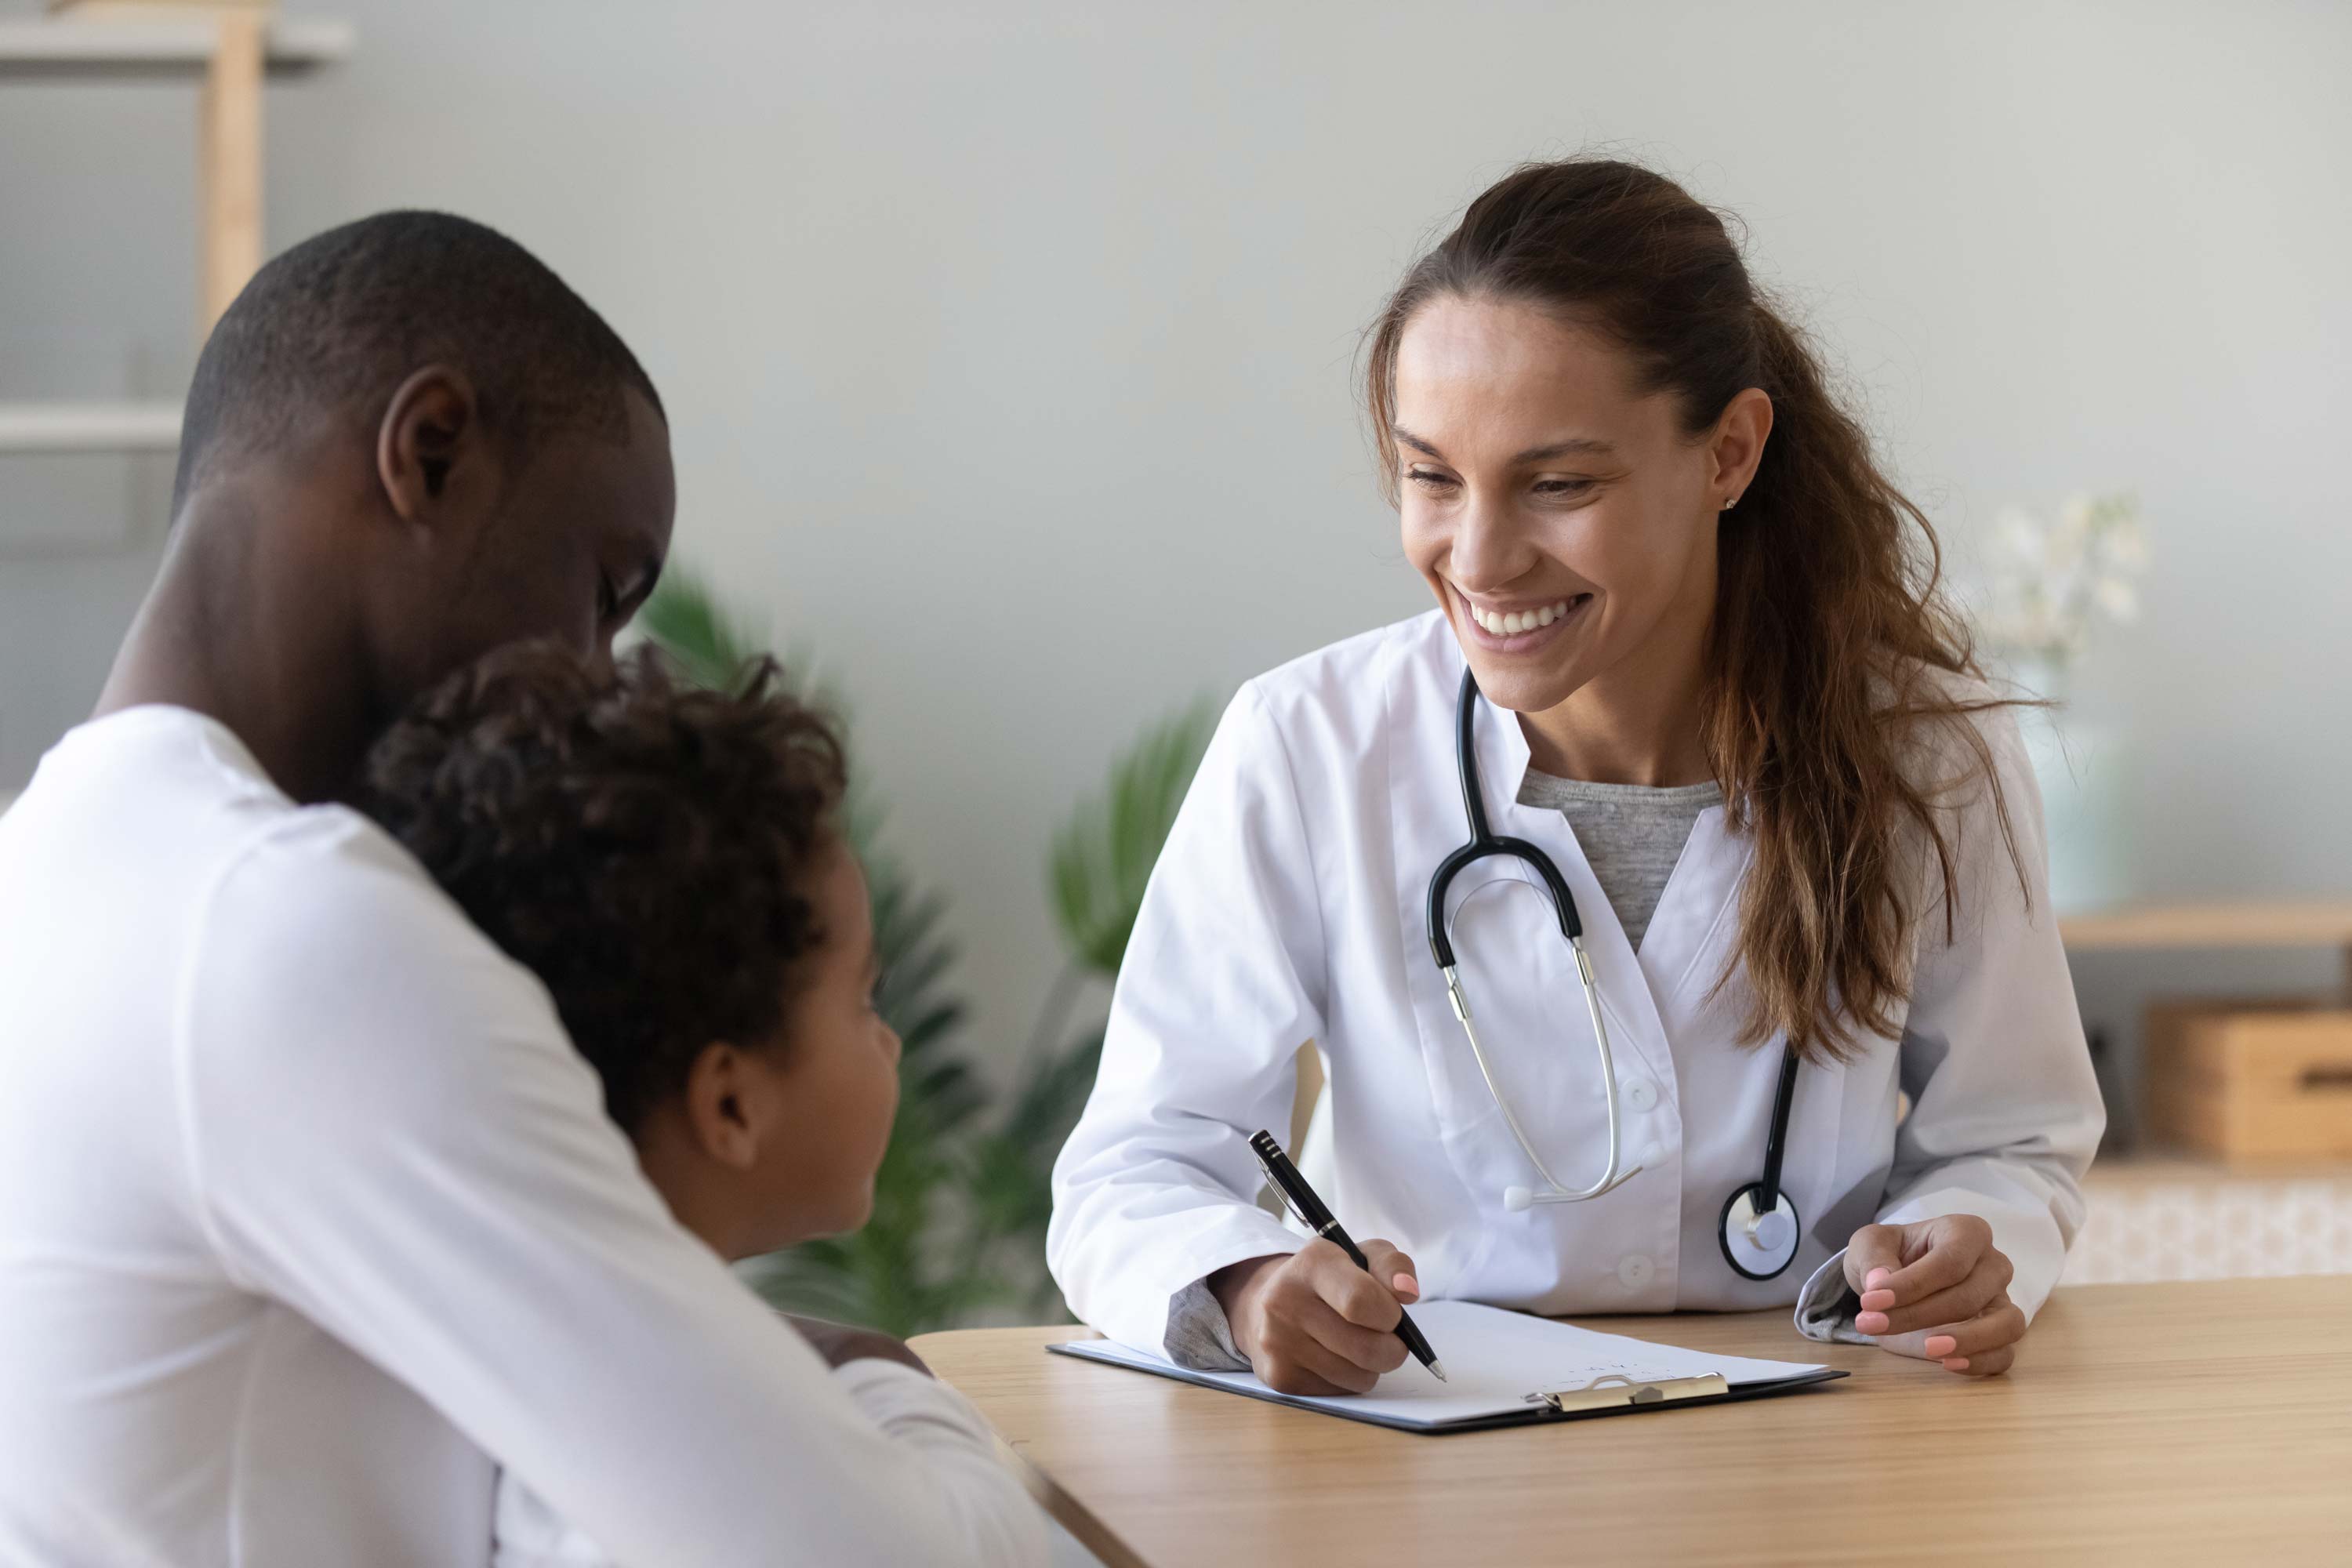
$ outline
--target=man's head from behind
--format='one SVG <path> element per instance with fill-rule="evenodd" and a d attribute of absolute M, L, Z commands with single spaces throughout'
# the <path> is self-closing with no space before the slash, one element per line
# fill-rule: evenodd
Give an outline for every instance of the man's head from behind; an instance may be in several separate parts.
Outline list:
<path fill-rule="evenodd" d="M 266 581 L 265 557 L 299 556 L 302 574 L 283 595 L 306 614 L 345 620 L 373 722 L 380 724 L 441 676 L 505 641 L 543 637 L 599 656 L 653 584 L 667 550 L 675 501 L 667 426 L 654 386 L 625 344 L 584 301 L 521 247 L 483 226 L 445 214 L 395 211 L 331 229 L 264 266 L 222 319 L 200 357 L 187 403 L 173 506 L 175 520 L 220 518 L 238 553 L 224 598 Z"/>

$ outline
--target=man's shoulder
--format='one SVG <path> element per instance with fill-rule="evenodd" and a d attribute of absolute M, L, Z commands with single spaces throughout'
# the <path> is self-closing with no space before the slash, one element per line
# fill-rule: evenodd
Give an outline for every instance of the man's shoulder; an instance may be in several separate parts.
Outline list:
<path fill-rule="evenodd" d="M 334 973 L 427 963 L 520 981 L 528 977 L 474 926 L 409 852 L 365 816 L 344 805 L 313 805 L 285 810 L 244 837 L 222 866 L 204 899 L 201 963 L 214 963 L 231 951 L 293 971 Z"/>
<path fill-rule="evenodd" d="M 415 1129 L 473 1124 L 457 1110 L 555 1073 L 568 1083 L 587 1074 L 587 1102 L 593 1104 L 594 1080 L 572 1046 L 544 985 L 482 934 L 405 850 L 363 816 L 341 807 L 304 807 L 249 840 L 205 900 L 176 1006 L 176 1032 L 199 1114 L 250 1104 L 334 1102 L 340 1112 Z"/>
<path fill-rule="evenodd" d="M 406 903 L 408 895 L 435 889 L 431 879 L 413 858 L 369 818 L 344 805 L 293 806 L 257 818 L 226 858 L 221 879 L 239 888 L 282 898 L 313 910 L 340 900 Z"/>
<path fill-rule="evenodd" d="M 228 925 L 266 932 L 272 944 L 304 952 L 341 939 L 368 940 L 386 926 L 422 929 L 454 945 L 482 941 L 405 849 L 349 807 L 299 805 L 278 789 L 236 736 L 215 721 L 181 710 L 155 706 L 112 714 L 72 731 L 51 751 L 0 828 L 0 931 L 11 938 L 9 957 L 28 964 L 61 963 L 152 989 L 166 985 Z"/>
<path fill-rule="evenodd" d="M 142 901 L 166 919 L 205 898 L 229 874 L 282 883 L 289 893 L 315 895 L 332 889 L 355 871 L 423 879 L 423 872 L 359 814 L 337 805 L 299 805 L 277 786 L 236 735 L 215 719 L 159 704 L 111 713 L 69 731 L 47 756 L 5 824 L 26 875 L 49 883 L 54 893 L 133 879 L 150 896 Z"/>

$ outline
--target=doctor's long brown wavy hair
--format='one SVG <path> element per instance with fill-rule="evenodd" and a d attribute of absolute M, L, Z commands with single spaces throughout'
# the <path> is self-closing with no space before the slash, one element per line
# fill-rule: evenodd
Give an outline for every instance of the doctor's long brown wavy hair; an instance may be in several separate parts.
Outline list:
<path fill-rule="evenodd" d="M 1627 163 L 1581 159 L 1522 166 L 1476 198 L 1454 231 L 1412 267 L 1368 334 L 1367 401 L 1391 502 L 1398 499 L 1392 424 L 1394 361 L 1406 323 L 1433 297 L 1490 299 L 1533 303 L 1604 334 L 1633 360 L 1643 393 L 1674 393 L 1687 436 L 1705 435 L 1734 395 L 1753 385 L 1769 395 L 1774 423 L 1753 480 L 1718 523 L 1719 577 L 1702 717 L 1706 747 L 1734 826 L 1753 839 L 1734 962 L 1751 984 L 1741 1036 L 1751 1046 L 1782 1036 L 1811 1060 L 1844 1057 L 1866 1036 L 1891 1036 L 1906 1006 L 1927 853 L 1939 872 L 1945 937 L 1955 933 L 1959 883 L 1956 794 L 1973 779 L 1989 788 L 2020 889 L 2031 892 L 1990 750 L 1972 716 L 2005 701 L 1956 697 L 1942 675 L 1979 676 L 1967 622 L 1940 590 L 1940 552 L 1930 523 L 1876 466 L 1861 424 L 1834 400 L 1809 343 L 1754 286 L 1721 217 L 1664 176 Z M 1963 776 L 1937 778 L 1923 758 L 1959 756 Z"/>

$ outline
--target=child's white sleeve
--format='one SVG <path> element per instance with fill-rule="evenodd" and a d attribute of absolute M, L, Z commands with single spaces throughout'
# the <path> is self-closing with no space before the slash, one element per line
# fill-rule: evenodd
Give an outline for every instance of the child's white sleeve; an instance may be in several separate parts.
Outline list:
<path fill-rule="evenodd" d="M 892 1441 L 919 1452 L 937 1484 L 937 1497 L 960 1521 L 970 1554 L 959 1560 L 991 1566 L 1044 1563 L 1047 1548 L 1044 1517 L 1014 1477 L 998 1461 L 992 1432 L 966 1398 L 943 1384 L 897 1362 L 863 1358 L 836 1368 L 833 1374 L 858 1408 Z M 583 1531 L 565 1521 L 509 1468 L 501 1472 L 497 1489 L 495 1568 L 616 1568 L 612 1559 Z"/>
<path fill-rule="evenodd" d="M 496 1491 L 493 1568 L 613 1568 L 612 1561 L 587 1534 L 568 1523 L 509 1468 L 500 1470 Z"/>
<path fill-rule="evenodd" d="M 989 1564 L 1031 1564 L 1044 1562 L 1049 1546 L 1044 1516 L 1016 1477 L 1000 1461 L 993 1432 L 967 1398 L 943 1383 L 900 1363 L 871 1358 L 852 1361 L 835 1369 L 834 1377 L 854 1402 L 893 1441 L 921 1452 L 938 1480 L 938 1500 L 961 1520 L 963 1539 L 971 1546 L 971 1563 Z"/>

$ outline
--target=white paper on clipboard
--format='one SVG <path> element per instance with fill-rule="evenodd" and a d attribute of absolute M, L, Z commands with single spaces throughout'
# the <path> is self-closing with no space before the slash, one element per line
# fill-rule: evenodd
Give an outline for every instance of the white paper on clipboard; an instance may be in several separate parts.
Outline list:
<path fill-rule="evenodd" d="M 1548 1393 L 1587 1387 L 1597 1378 L 1620 1375 L 1638 1384 L 1720 1373 L 1733 1387 L 1799 1382 L 1827 1372 L 1818 1363 L 1790 1363 L 1699 1351 L 1593 1331 L 1580 1327 L 1474 1303 L 1439 1300 L 1413 1305 L 1411 1313 L 1449 1375 L 1444 1384 L 1411 1359 L 1365 1394 L 1339 1397 L 1277 1395 L 1249 1373 L 1200 1373 L 1177 1368 L 1164 1357 L 1105 1340 L 1078 1342 L 1056 1348 L 1086 1357 L 1357 1419 L 1415 1427 L 1447 1426 L 1526 1411 Z"/>

